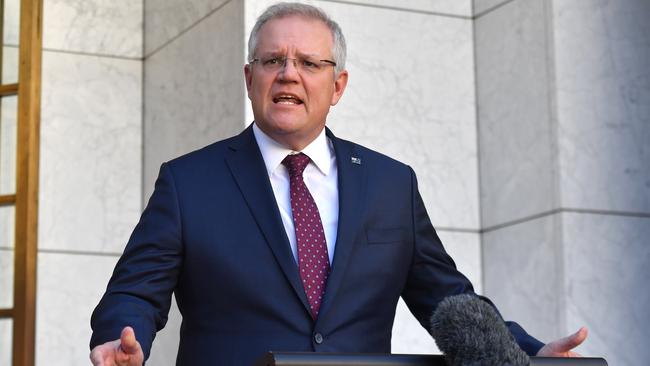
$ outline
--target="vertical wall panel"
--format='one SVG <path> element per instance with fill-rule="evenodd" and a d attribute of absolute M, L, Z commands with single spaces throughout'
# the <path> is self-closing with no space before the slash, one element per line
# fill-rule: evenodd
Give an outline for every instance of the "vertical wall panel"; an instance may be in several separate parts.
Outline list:
<path fill-rule="evenodd" d="M 446 15 L 468 17 L 472 17 L 472 0 L 456 0 L 452 1 L 446 0 L 367 0 L 363 1 L 353 0 L 342 0 L 342 2 L 347 2 L 355 4 L 374 5 L 380 7 L 385 7 L 394 10 L 407 10 L 434 13 L 441 15 Z"/>
<path fill-rule="evenodd" d="M 557 103 L 562 203 L 564 207 L 650 213 L 650 20 L 650 2 L 643 0 L 631 0 L 610 2 L 577 0 L 573 1 L 554 1 L 553 9 L 557 90 Z"/>
<path fill-rule="evenodd" d="M 0 98 L 0 195 L 8 195 L 16 193 L 16 171 L 17 133 L 17 122 L 18 104 L 17 96 L 5 96 Z"/>
<path fill-rule="evenodd" d="M 562 213 L 564 231 L 563 236 L 565 261 L 564 266 L 565 278 L 564 295 L 566 299 L 566 314 L 567 320 L 565 332 L 576 331 L 580 326 L 587 325 L 590 329 L 590 338 L 580 350 L 586 354 L 605 356 L 610 365 L 637 365 L 646 363 L 650 355 L 647 343 L 649 332 L 647 326 L 650 322 L 650 314 L 647 310 L 650 306 L 650 293 L 647 289 L 650 281 L 650 218 L 615 216 L 592 214 Z"/>
<path fill-rule="evenodd" d="M 11 45 L 12 46 L 17 46 L 19 43 L 20 10 L 20 0 L 4 0 L 4 17 L 2 25 L 3 25 L 3 46 Z"/>
<path fill-rule="evenodd" d="M 518 322 L 530 333 L 546 342 L 562 334 L 561 298 L 556 294 L 562 282 L 561 264 L 560 221 L 556 215 L 544 216 L 521 223 L 517 221 L 548 213 L 558 207 L 552 102 L 553 93 L 550 81 L 553 76 L 549 65 L 548 12 L 544 2 L 532 0 L 519 0 L 508 2 L 475 20 L 475 35 L 480 175 L 481 188 L 480 201 L 482 226 L 489 231 L 482 233 L 483 273 L 485 294 L 493 300 L 505 318 Z M 475 1 L 475 9 L 478 13 L 498 4 L 494 1 Z"/>
<path fill-rule="evenodd" d="M 117 260 L 117 256 L 105 256 L 51 253 L 40 253 L 38 257 L 38 273 L 37 340 L 36 364 L 46 366 L 89 365 L 88 346 L 91 333 L 89 325 L 91 313 L 100 299 Z"/>
<path fill-rule="evenodd" d="M 546 14 L 544 2 L 533 0 L 522 0 L 509 3 L 477 19 L 475 23 L 478 115 L 481 174 L 481 210 L 483 227 L 490 227 L 552 210 L 557 207 L 553 133 L 552 124 L 550 72 L 548 62 L 548 42 L 546 38 Z"/>
<path fill-rule="evenodd" d="M 567 333 L 585 324 L 591 327 L 591 340 L 583 347 L 585 354 L 603 354 L 612 365 L 635 365 L 644 363 L 650 355 L 642 343 L 649 335 L 650 320 L 645 309 L 650 308 L 650 292 L 645 290 L 650 279 L 650 243 L 648 239 L 650 204 L 650 80 L 650 22 L 650 2 L 639 0 L 606 2 L 555 0 L 553 4 L 553 23 L 557 93 L 558 142 L 560 180 L 562 207 L 603 211 L 611 214 L 563 213 L 563 235 L 566 277 L 564 291 L 566 301 Z"/>
<path fill-rule="evenodd" d="M 612 365 L 637 365 L 648 357 L 646 348 L 634 342 L 646 339 L 650 321 L 645 310 L 650 304 L 647 291 L 639 290 L 650 280 L 647 223 L 650 194 L 650 125 L 650 75 L 647 66 L 650 61 L 649 28 L 650 5 L 644 1 L 601 2 L 556 0 L 552 2 L 514 0 L 476 19 L 476 35 L 481 174 L 481 207 L 483 223 L 489 230 L 483 234 L 484 276 L 486 293 L 494 299 L 506 315 L 525 324 L 530 332 L 546 340 L 571 333 L 584 325 L 590 328 L 590 337 L 577 351 L 587 355 L 605 356 Z M 506 227 L 489 227 L 509 222 Z M 532 169 L 515 169 L 529 165 Z"/>
<path fill-rule="evenodd" d="M 12 361 L 12 350 L 13 324 L 13 320 L 9 319 L 0 319 L 0 364 L 5 365 L 10 365 Z"/>
<path fill-rule="evenodd" d="M 241 1 L 239 0 L 195 0 L 191 1 L 181 0 L 157 0 L 155 1 L 144 1 L 145 9 L 144 15 L 146 30 L 144 34 L 145 46 L 145 55 L 149 55 L 183 33 L 187 31 L 228 1 Z"/>
<path fill-rule="evenodd" d="M 161 163 L 178 156 L 240 132 L 243 128 L 243 101 L 245 88 L 243 74 L 243 38 L 242 1 L 231 1 L 183 35 L 145 60 L 145 119 L 144 124 L 145 146 L 144 163 L 145 167 L 144 194 L 145 203 L 153 190 L 153 185 Z"/>
<path fill-rule="evenodd" d="M 140 215 L 141 147 L 141 65 L 139 61 L 51 52 L 46 51 L 43 56 L 41 146 L 39 248 L 120 253 Z"/>
<path fill-rule="evenodd" d="M 43 29 L 43 48 L 52 50 L 52 49 L 104 55 L 138 58 L 142 56 L 142 42 L 143 1 L 123 0 L 86 0 L 82 1 L 72 0 L 47 0 L 43 2 L 44 10 Z"/>
<path fill-rule="evenodd" d="M 564 335 L 563 299 L 561 295 L 563 283 L 562 248 L 560 233 L 560 217 L 556 214 L 484 233 L 482 237 L 483 253 L 483 270 L 485 293 L 495 304 L 506 319 L 516 321 L 531 334 L 543 341 L 549 341 Z"/>
<path fill-rule="evenodd" d="M 102 294 L 117 258 L 114 254 L 121 252 L 141 210 L 142 120 L 142 1 L 109 1 L 99 0 L 85 1 L 53 0 L 44 2 L 43 36 L 45 49 L 42 66 L 41 136 L 39 211 L 39 238 L 36 353 L 37 365 L 88 365 L 89 316 Z"/>
<path fill-rule="evenodd" d="M 14 306 L 14 268 L 15 257 L 13 248 L 4 247 L 5 243 L 0 243 L 0 309 L 8 309 Z M 0 209 L 0 215 L 3 213 Z"/>
<path fill-rule="evenodd" d="M 19 52 L 18 47 L 14 45 L 5 45 L 2 49 L 2 84 L 12 84 L 18 82 L 18 68 L 19 60 L 18 62 Z"/>
<path fill-rule="evenodd" d="M 394 324 L 392 331 L 392 339 L 391 352 L 399 354 L 439 354 L 441 353 L 432 337 L 411 314 L 404 301 L 400 298 L 397 308 Z"/>
<path fill-rule="evenodd" d="M 473 11 L 475 16 L 480 15 L 485 12 L 489 11 L 501 5 L 503 5 L 513 0 L 473 0 Z"/>

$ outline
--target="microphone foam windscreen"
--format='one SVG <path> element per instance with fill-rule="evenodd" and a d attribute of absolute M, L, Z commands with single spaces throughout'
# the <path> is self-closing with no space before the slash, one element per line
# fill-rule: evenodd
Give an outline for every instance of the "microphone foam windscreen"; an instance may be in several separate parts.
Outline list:
<path fill-rule="evenodd" d="M 531 364 L 528 356 L 518 345 L 502 319 L 491 305 L 477 297 L 467 294 L 462 294 L 445 298 L 438 306 L 431 319 L 431 328 L 430 332 L 439 348 L 445 355 L 445 359 L 450 366 L 502 365 L 518 366 Z"/>

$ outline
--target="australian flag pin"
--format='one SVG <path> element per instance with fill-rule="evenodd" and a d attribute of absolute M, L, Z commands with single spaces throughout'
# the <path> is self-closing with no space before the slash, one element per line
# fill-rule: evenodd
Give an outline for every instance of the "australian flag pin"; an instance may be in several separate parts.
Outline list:
<path fill-rule="evenodd" d="M 360 165 L 361 163 L 361 159 L 357 157 L 351 157 L 351 163 Z"/>

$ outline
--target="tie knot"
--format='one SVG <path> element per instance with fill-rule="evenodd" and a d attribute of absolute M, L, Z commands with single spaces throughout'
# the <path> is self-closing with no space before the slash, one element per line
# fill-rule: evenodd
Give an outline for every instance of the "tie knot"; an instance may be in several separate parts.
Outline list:
<path fill-rule="evenodd" d="M 282 163 L 282 164 L 286 166 L 289 171 L 290 176 L 301 175 L 306 167 L 310 161 L 309 157 L 303 153 L 299 153 L 297 154 L 291 154 L 286 156 Z"/>

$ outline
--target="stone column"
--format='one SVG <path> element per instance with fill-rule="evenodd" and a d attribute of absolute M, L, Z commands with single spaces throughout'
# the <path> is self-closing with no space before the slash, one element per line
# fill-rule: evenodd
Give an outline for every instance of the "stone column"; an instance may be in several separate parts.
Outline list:
<path fill-rule="evenodd" d="M 101 297 L 116 262 L 141 212 L 142 97 L 142 2 L 128 0 L 98 1 L 46 0 L 44 4 L 43 35 L 39 209 L 36 347 L 36 365 L 88 365 L 91 312 Z"/>
<path fill-rule="evenodd" d="M 648 290 L 650 249 L 650 90 L 650 22 L 650 4 L 642 0 L 612 2 L 598 1 L 535 0 L 475 1 L 476 19 L 475 23 L 481 195 L 481 211 L 485 293 L 495 301 L 506 317 L 515 319 L 544 341 L 576 331 L 581 324 L 589 326 L 591 333 L 587 343 L 577 351 L 590 355 L 605 356 L 612 365 L 635 365 L 645 363 L 650 354 L 645 344 L 648 338 L 650 295 Z"/>

